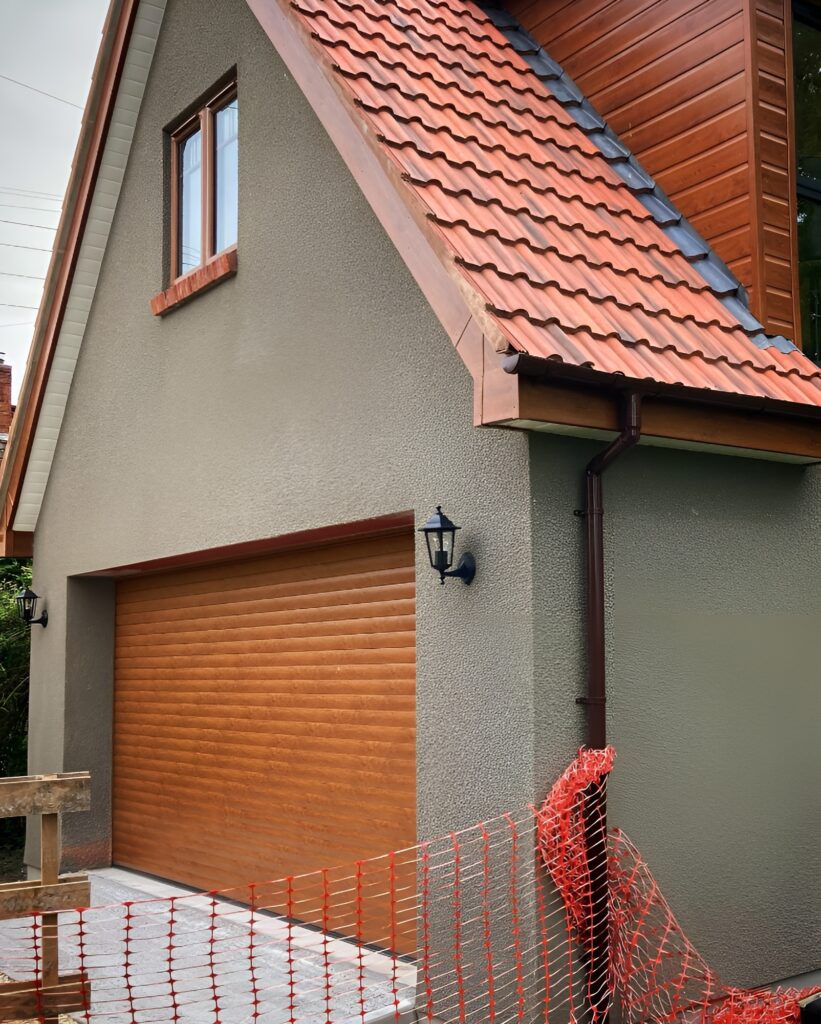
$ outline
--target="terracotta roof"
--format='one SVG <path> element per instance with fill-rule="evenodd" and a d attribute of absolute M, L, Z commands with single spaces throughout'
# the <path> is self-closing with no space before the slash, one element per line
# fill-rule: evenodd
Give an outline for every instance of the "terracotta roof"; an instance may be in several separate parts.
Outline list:
<path fill-rule="evenodd" d="M 495 320 L 510 350 L 631 378 L 821 407 L 821 370 L 784 338 L 769 338 L 746 307 L 739 284 L 677 212 L 549 56 L 501 10 L 485 10 L 470 0 L 294 0 L 292 6 L 354 97 L 362 115 L 425 208 L 454 261 Z"/>

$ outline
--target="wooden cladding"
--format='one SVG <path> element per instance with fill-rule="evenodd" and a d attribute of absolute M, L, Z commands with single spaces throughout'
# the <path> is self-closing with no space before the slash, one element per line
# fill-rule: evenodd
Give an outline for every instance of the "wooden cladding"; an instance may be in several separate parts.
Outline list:
<path fill-rule="evenodd" d="M 572 0 L 508 0 L 509 9 L 572 77 L 665 192 L 727 264 L 748 291 L 752 308 L 768 330 L 798 340 L 797 254 L 795 234 L 796 210 L 791 132 L 791 61 L 789 0 Z"/>
<path fill-rule="evenodd" d="M 797 195 L 795 178 L 791 8 L 789 0 L 745 0 L 750 36 L 749 55 L 751 83 L 750 100 L 750 145 L 757 176 L 751 197 L 753 230 L 756 234 L 754 253 L 755 289 L 762 319 L 768 331 L 784 335 L 800 343 L 800 313 L 798 287 L 797 230 Z"/>
<path fill-rule="evenodd" d="M 351 540 L 225 564 L 132 578 L 118 583 L 115 680 L 113 847 L 115 863 L 206 889 L 231 887 L 377 856 L 415 844 L 415 577 L 413 536 L 407 530 L 374 538 Z"/>

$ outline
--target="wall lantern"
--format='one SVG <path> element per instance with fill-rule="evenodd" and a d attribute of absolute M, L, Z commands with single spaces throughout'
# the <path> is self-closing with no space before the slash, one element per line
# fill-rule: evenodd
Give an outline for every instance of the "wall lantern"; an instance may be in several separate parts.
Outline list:
<path fill-rule="evenodd" d="M 447 577 L 460 578 L 467 586 L 474 579 L 476 569 L 475 560 L 471 553 L 465 552 L 461 557 L 455 570 L 451 570 L 454 554 L 455 530 L 462 528 L 455 525 L 442 511 L 441 506 L 437 506 L 436 511 L 419 531 L 424 533 L 431 565 L 440 575 L 440 581 L 443 585 Z"/>
<path fill-rule="evenodd" d="M 39 599 L 37 594 L 28 588 L 17 595 L 16 599 L 17 603 L 19 616 L 24 623 L 30 626 L 38 624 L 47 627 L 48 617 L 47 611 L 43 611 L 39 618 L 35 618 L 37 603 Z"/>

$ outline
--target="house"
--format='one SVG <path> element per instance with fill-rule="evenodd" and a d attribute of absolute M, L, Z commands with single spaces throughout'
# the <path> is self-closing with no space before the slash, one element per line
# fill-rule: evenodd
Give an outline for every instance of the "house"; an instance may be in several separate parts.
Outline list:
<path fill-rule="evenodd" d="M 11 366 L 0 357 L 0 461 L 7 443 L 9 430 L 14 410 L 11 399 L 12 395 L 11 387 L 12 383 Z"/>
<path fill-rule="evenodd" d="M 817 969 L 821 896 L 818 875 L 821 558 L 821 370 L 813 361 L 815 246 L 814 92 L 792 74 L 818 18 L 813 4 L 760 1 L 375 0 L 113 0 L 0 485 L 4 552 L 34 555 L 35 585 L 50 619 L 32 632 L 31 771 L 92 770 L 94 808 L 63 833 L 65 866 L 119 865 L 204 888 L 378 854 L 539 799 L 586 737 L 586 684 L 585 517 L 585 467 L 616 435 L 635 442 L 606 472 L 603 563 L 607 617 L 607 737 L 620 751 L 608 812 L 641 846 L 681 921 L 708 958 L 736 984 L 762 984 Z M 460 527 L 455 553 L 475 556 L 475 581 L 438 580 L 418 531 L 438 504 Z"/>

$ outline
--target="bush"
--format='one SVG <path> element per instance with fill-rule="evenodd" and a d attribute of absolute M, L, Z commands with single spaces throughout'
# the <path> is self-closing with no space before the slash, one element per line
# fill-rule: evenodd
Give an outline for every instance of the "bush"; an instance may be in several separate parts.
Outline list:
<path fill-rule="evenodd" d="M 28 560 L 4 559 L 0 561 L 0 776 L 25 775 L 27 770 L 27 726 L 28 718 L 30 630 L 19 620 L 15 598 L 17 593 L 31 584 L 31 568 Z M 0 819 L 0 846 L 21 842 L 24 830 L 24 819 Z"/>

